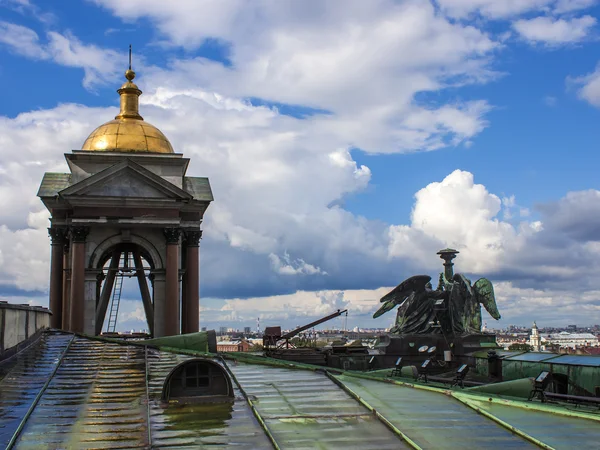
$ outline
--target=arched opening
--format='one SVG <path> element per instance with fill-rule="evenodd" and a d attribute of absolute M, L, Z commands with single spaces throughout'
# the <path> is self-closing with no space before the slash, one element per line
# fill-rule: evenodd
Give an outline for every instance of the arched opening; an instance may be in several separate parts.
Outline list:
<path fill-rule="evenodd" d="M 113 333 L 117 331 L 117 323 L 121 306 L 122 295 L 126 290 L 130 292 L 133 285 L 138 285 L 147 326 L 147 334 L 153 336 L 154 308 L 152 290 L 148 283 L 151 272 L 155 267 L 155 263 L 150 252 L 142 246 L 134 243 L 119 243 L 107 248 L 97 255 L 97 267 L 102 269 L 98 277 L 96 299 L 96 334 Z"/>
<path fill-rule="evenodd" d="M 164 384 L 162 392 L 162 400 L 167 401 L 175 399 L 198 402 L 224 402 L 233 400 L 233 390 L 231 381 L 226 371 L 222 366 L 215 362 L 207 359 L 192 359 L 181 364 L 174 368 L 167 377 Z"/>

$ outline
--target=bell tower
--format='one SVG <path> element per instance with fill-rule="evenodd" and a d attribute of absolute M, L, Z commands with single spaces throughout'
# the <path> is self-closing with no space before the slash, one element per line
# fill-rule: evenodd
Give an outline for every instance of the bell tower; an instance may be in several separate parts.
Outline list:
<path fill-rule="evenodd" d="M 119 277 L 136 276 L 150 333 L 154 337 L 197 332 L 199 325 L 199 268 L 201 225 L 205 212 L 213 198 L 208 178 L 185 176 L 190 160 L 175 152 L 170 142 L 159 129 L 145 121 L 139 112 L 139 96 L 143 93 L 134 82 L 135 74 L 131 67 L 125 72 L 126 81 L 117 91 L 120 97 L 120 112 L 114 119 L 99 126 L 86 139 L 81 149 L 64 154 L 71 173 L 45 173 L 37 195 L 51 213 L 49 233 L 51 240 L 50 307 L 52 312 L 51 327 L 96 336 L 116 321 L 120 297 Z"/>

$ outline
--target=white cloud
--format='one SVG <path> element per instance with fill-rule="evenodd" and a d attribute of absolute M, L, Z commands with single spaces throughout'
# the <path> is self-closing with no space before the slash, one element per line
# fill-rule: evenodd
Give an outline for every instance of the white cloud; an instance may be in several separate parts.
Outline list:
<path fill-rule="evenodd" d="M 302 274 L 309 275 L 314 275 L 318 274 L 327 275 L 327 273 L 323 271 L 318 267 L 307 263 L 301 258 L 294 260 L 291 259 L 290 255 L 285 251 L 282 258 L 272 253 L 269 254 L 269 258 L 273 269 L 275 272 L 283 275 L 298 275 Z"/>
<path fill-rule="evenodd" d="M 418 92 L 436 91 L 448 86 L 488 81 L 499 75 L 489 68 L 491 54 L 501 46 L 478 28 L 450 22 L 437 14 L 431 4 L 417 0 L 400 3 L 389 1 L 347 1 L 343 10 L 326 2 L 301 5 L 295 2 L 207 2 L 202 5 L 202 14 L 195 16 L 196 2 L 182 1 L 165 7 L 162 1 L 133 0 L 126 3 L 105 0 L 97 1 L 125 19 L 150 17 L 173 45 L 196 47 L 209 37 L 228 45 L 231 67 L 200 58 L 186 61 L 174 61 L 170 71 L 154 70 L 149 86 L 161 86 L 172 92 L 181 91 L 181 85 L 193 90 L 203 90 L 234 98 L 256 97 L 269 101 L 320 109 L 331 113 L 325 117 L 312 118 L 314 129 L 312 135 L 335 134 L 341 137 L 341 147 L 355 146 L 370 152 L 396 152 L 438 148 L 445 142 L 456 144 L 474 137 L 486 126 L 485 115 L 491 107 L 483 100 L 447 105 L 418 105 L 414 99 Z"/>
<path fill-rule="evenodd" d="M 480 14 L 485 17 L 493 19 L 501 19 L 511 17 L 532 11 L 548 8 L 555 0 L 504 0 L 500 1 L 496 0 L 437 0 L 442 10 L 451 17 L 461 18 L 465 18 L 475 13 Z"/>
<path fill-rule="evenodd" d="M 575 323 L 581 326 L 597 324 L 600 316 L 600 290 L 588 290 L 575 292 L 571 290 L 520 288 L 509 282 L 494 283 L 494 288 L 498 305 L 503 317 L 509 317 L 510 321 L 504 320 L 503 323 L 509 323 L 525 325 L 529 325 L 533 320 L 537 321 L 538 326 L 563 326 L 567 323 Z"/>
<path fill-rule="evenodd" d="M 597 4 L 597 0 L 558 0 L 555 5 L 553 11 L 556 14 L 562 14 L 585 9 L 589 8 Z"/>
<path fill-rule="evenodd" d="M 513 27 L 520 35 L 524 39 L 533 44 L 537 44 L 541 43 L 551 46 L 580 42 L 588 37 L 592 29 L 596 24 L 597 20 L 591 16 L 587 15 L 579 18 L 559 19 L 547 16 L 542 16 L 531 19 L 521 19 L 513 22 Z"/>
<path fill-rule="evenodd" d="M 84 76 L 83 83 L 86 88 L 90 88 L 97 84 L 102 84 L 114 79 L 116 73 L 125 65 L 118 62 L 125 61 L 125 57 L 114 51 L 100 48 L 92 44 L 85 44 L 71 34 L 63 34 L 52 32 L 47 32 L 47 43 L 41 43 L 38 34 L 30 28 L 6 22 L 0 21 L 0 44 L 6 46 L 12 51 L 25 57 L 37 60 L 50 60 L 57 64 L 69 67 L 80 68 L 84 70 Z"/>
<path fill-rule="evenodd" d="M 468 272 L 484 273 L 497 270 L 503 265 L 503 255 L 519 251 L 525 244 L 526 238 L 535 232 L 536 226 L 524 222 L 518 229 L 510 223 L 496 218 L 501 209 L 502 202 L 500 198 L 488 192 L 483 185 L 475 184 L 472 173 L 456 170 L 445 178 L 442 182 L 434 182 L 417 192 L 415 205 L 412 211 L 410 226 L 390 226 L 390 257 L 404 257 L 417 254 L 431 262 L 431 255 L 441 248 L 448 247 L 456 248 L 461 252 L 460 259 L 461 270 Z M 514 198 L 508 198 L 504 204 L 510 207 L 514 202 Z"/>
<path fill-rule="evenodd" d="M 10 23 L 4 21 L 0 21 L 0 43 L 8 47 L 17 53 L 30 58 L 37 59 L 43 59 L 47 58 L 47 54 L 41 46 L 39 41 L 39 37 L 36 32 L 26 27 Z"/>
<path fill-rule="evenodd" d="M 580 217 L 581 202 L 569 195 L 549 209 L 541 221 L 514 222 L 516 209 L 525 211 L 510 194 L 503 195 L 505 214 L 501 219 L 502 199 L 474 181 L 471 173 L 458 170 L 441 180 L 433 180 L 417 193 L 410 224 L 387 224 L 354 215 L 340 207 L 341 200 L 368 187 L 372 171 L 356 162 L 349 149 L 356 146 L 374 154 L 436 149 L 447 145 L 470 144 L 486 125 L 490 105 L 483 100 L 445 104 L 425 104 L 415 101 L 417 94 L 493 79 L 490 60 L 501 45 L 476 27 L 446 20 L 428 2 L 348 2 L 343 10 L 326 2 L 269 3 L 224 1 L 202 3 L 202 14 L 191 14 L 198 2 L 104 1 L 126 19 L 150 17 L 173 45 L 197 46 L 208 36 L 229 44 L 231 67 L 203 59 L 173 60 L 168 68 L 141 66 L 142 115 L 163 130 L 178 151 L 191 158 L 189 175 L 210 177 L 216 200 L 207 211 L 202 249 L 202 289 L 228 299 L 215 313 L 237 320 L 260 313 L 274 317 L 309 317 L 347 306 L 357 314 L 369 315 L 383 292 L 366 289 L 395 284 L 420 271 L 439 272 L 440 261 L 434 253 L 442 247 L 457 246 L 461 252 L 457 265 L 460 271 L 497 275 L 500 282 L 511 276 L 519 280 L 518 289 L 535 289 L 540 283 L 578 280 L 581 275 L 592 286 L 598 251 L 574 224 L 551 219 L 569 208 L 573 218 Z M 22 113 L 14 118 L 0 117 L 0 147 L 19 150 L 0 153 L 0 284 L 30 290 L 47 288 L 49 244 L 43 207 L 35 196 L 43 171 L 67 171 L 61 153 L 80 148 L 88 132 L 115 115 L 115 108 L 90 108 L 80 105 L 62 105 L 55 108 Z M 117 57 L 99 48 L 82 44 L 71 35 L 49 34 L 44 44 L 32 30 L 12 29 L 6 45 L 30 58 L 51 59 L 63 65 L 85 68 L 87 84 L 109 79 L 116 66 L 102 63 L 106 57 Z M 252 106 L 247 97 L 326 110 L 303 119 L 283 115 L 277 108 Z M 600 202 L 591 194 L 587 201 Z M 569 260 L 561 258 L 566 248 Z"/>
<path fill-rule="evenodd" d="M 577 88 L 577 93 L 578 97 L 596 107 L 600 107 L 600 64 L 596 67 L 595 71 L 583 76 L 577 77 L 567 77 L 567 85 L 573 86 Z"/>
<path fill-rule="evenodd" d="M 310 292 L 300 291 L 290 294 L 265 297 L 242 299 L 228 299 L 223 301 L 223 306 L 206 312 L 201 320 L 208 322 L 217 322 L 225 320 L 230 317 L 232 312 L 236 313 L 235 317 L 236 321 L 244 322 L 253 321 L 259 316 L 263 325 L 276 325 L 275 321 L 284 321 L 289 324 L 301 325 L 316 318 L 330 314 L 338 310 L 348 309 L 349 316 L 370 316 L 379 308 L 379 299 L 391 289 L 384 287 L 374 290 L 330 290 Z M 362 322 L 364 326 L 388 326 L 387 322 L 391 322 L 394 319 L 390 316 L 374 325 Z"/>
<path fill-rule="evenodd" d="M 490 19 L 505 19 L 536 11 L 541 12 L 551 12 L 555 14 L 561 14 L 586 9 L 596 4 L 596 0 L 490 0 L 436 0 L 442 10 L 451 17 L 464 19 L 474 14 L 478 14 Z"/>

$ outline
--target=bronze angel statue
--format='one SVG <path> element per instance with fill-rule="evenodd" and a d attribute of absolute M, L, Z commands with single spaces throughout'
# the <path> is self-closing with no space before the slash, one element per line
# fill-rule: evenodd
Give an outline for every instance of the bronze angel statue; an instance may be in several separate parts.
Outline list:
<path fill-rule="evenodd" d="M 453 274 L 451 261 L 458 252 L 451 249 L 446 249 L 438 252 L 445 261 L 445 272 L 441 273 L 437 289 L 432 290 L 431 277 L 424 275 L 419 275 L 408 278 L 380 300 L 383 304 L 372 317 L 376 318 L 398 306 L 395 326 L 389 331 L 395 334 L 426 334 L 430 333 L 461 334 L 481 333 L 481 304 L 494 319 L 501 319 L 497 308 L 492 284 L 487 278 L 480 278 L 472 285 L 470 280 L 461 274 Z"/>

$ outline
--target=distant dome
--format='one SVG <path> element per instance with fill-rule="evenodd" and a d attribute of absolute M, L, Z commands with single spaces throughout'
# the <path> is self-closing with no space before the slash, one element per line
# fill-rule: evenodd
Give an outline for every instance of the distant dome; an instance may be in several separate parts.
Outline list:
<path fill-rule="evenodd" d="M 120 113 L 114 119 L 99 126 L 89 135 L 82 146 L 82 150 L 93 151 L 118 152 L 174 153 L 172 146 L 164 134 L 157 128 L 143 119 L 139 112 L 139 96 L 143 93 L 132 81 L 135 77 L 135 72 L 130 69 L 125 72 L 126 81 L 118 91 L 120 98 Z"/>

